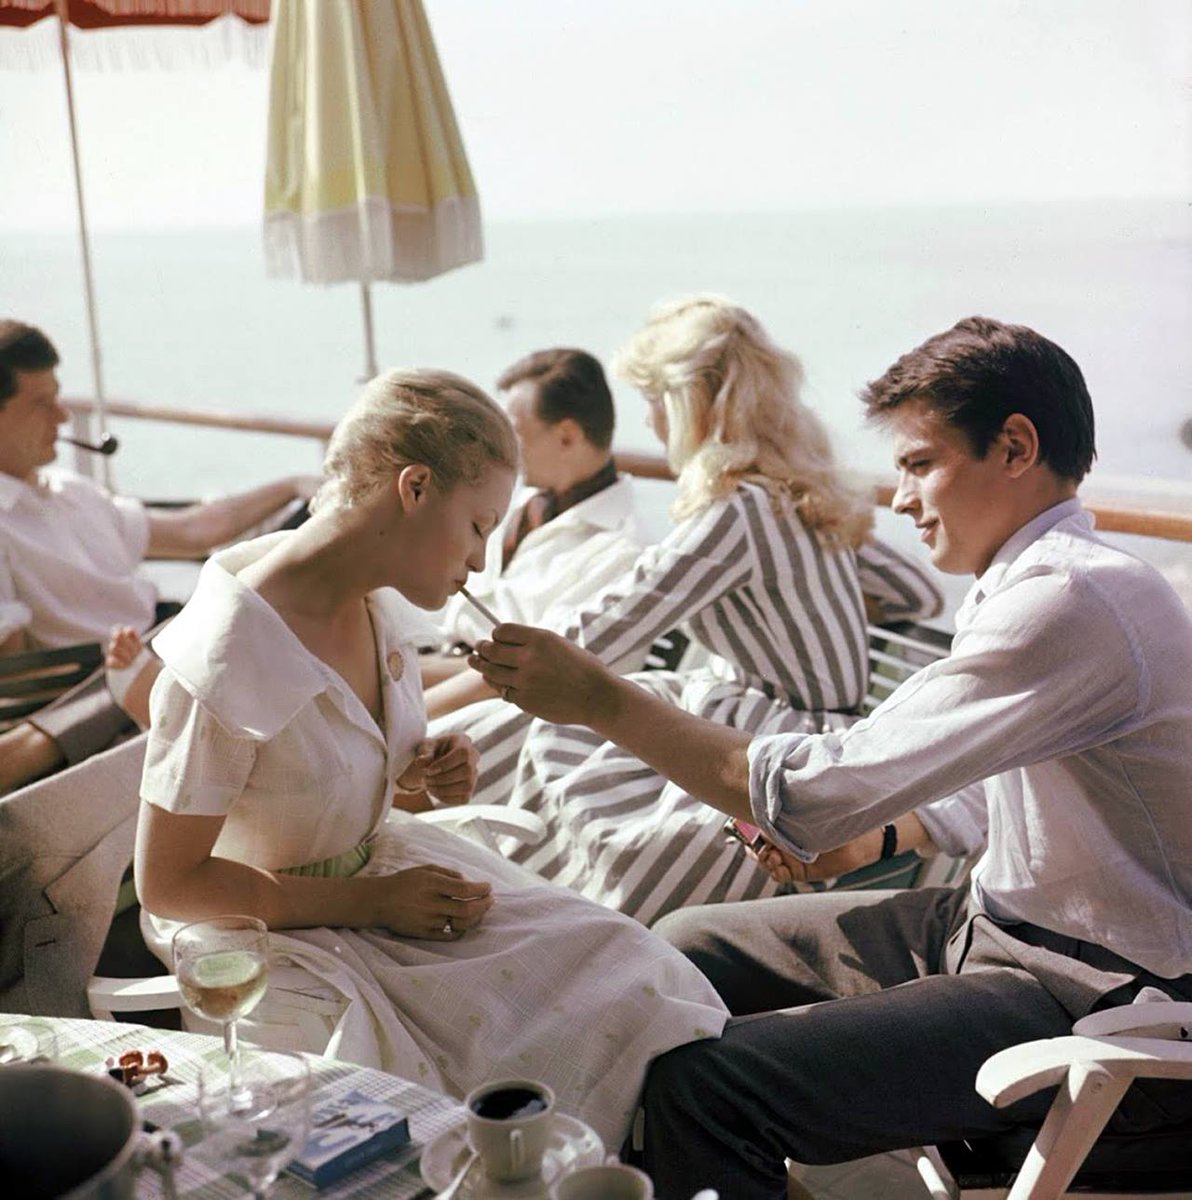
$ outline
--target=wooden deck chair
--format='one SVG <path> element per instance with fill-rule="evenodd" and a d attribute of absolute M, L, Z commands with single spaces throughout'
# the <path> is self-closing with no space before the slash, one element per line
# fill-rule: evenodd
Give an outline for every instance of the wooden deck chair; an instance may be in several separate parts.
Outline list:
<path fill-rule="evenodd" d="M 932 1200 L 1050 1200 L 1063 1196 L 1104 1197 L 1192 1197 L 1192 1122 L 1151 1132 L 1128 1134 L 1103 1131 L 1133 1080 L 1147 1078 L 1187 1081 L 1182 1086 L 1192 1088 L 1192 1002 L 1140 1002 L 1091 1014 L 1076 1023 L 1070 1036 L 1034 1041 L 1003 1050 L 986 1061 L 977 1076 L 976 1089 L 997 1108 L 1005 1106 L 1047 1087 L 1059 1088 L 1042 1128 L 1017 1130 L 1003 1136 L 923 1149 L 916 1164 Z"/>

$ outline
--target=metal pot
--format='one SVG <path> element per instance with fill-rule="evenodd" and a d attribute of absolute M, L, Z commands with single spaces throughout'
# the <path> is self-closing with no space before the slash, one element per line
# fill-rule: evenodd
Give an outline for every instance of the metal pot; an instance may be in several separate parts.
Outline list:
<path fill-rule="evenodd" d="M 110 1079 L 43 1064 L 15 1064 L 0 1068 L 0 1172 L 6 1194 L 37 1200 L 133 1200 L 136 1177 L 141 1166 L 166 1164 L 167 1172 L 179 1156 L 181 1143 L 174 1134 L 150 1135 L 143 1133 L 136 1103 L 128 1089 Z"/>

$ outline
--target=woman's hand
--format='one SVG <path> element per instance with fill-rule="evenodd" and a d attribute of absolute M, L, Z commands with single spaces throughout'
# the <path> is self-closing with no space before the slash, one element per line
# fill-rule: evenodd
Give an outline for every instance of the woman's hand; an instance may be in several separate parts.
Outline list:
<path fill-rule="evenodd" d="M 530 713 L 556 723 L 590 723 L 602 706 L 609 703 L 609 687 L 616 679 L 594 655 L 557 635 L 542 629 L 503 622 L 493 630 L 492 639 L 480 641 L 468 661 L 503 698 Z"/>
<path fill-rule="evenodd" d="M 491 883 L 465 880 L 460 872 L 439 865 L 420 865 L 378 879 L 381 901 L 378 923 L 398 935 L 416 938 L 451 941 L 479 925 L 493 904 Z"/>
<path fill-rule="evenodd" d="M 396 780 L 399 790 L 409 793 L 425 791 L 442 804 L 451 805 L 465 805 L 473 794 L 478 774 L 478 752 L 468 735 L 454 733 L 436 738 L 423 740 L 416 746 L 413 760 Z"/>

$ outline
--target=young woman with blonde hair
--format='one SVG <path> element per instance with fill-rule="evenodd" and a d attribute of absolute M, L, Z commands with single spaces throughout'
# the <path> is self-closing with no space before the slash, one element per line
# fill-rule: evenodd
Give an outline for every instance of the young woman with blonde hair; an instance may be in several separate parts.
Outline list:
<path fill-rule="evenodd" d="M 639 685 L 696 714 L 754 733 L 841 727 L 855 720 L 867 687 L 866 604 L 878 619 L 915 619 L 938 612 L 940 594 L 922 569 L 871 539 L 872 503 L 847 484 L 835 464 L 826 430 L 800 397 L 803 371 L 796 357 L 776 345 L 753 315 L 719 296 L 697 296 L 658 308 L 618 356 L 617 371 L 640 389 L 649 403 L 649 419 L 679 480 L 674 529 L 661 543 L 645 550 L 631 571 L 576 613 L 561 614 L 550 624 L 618 670 L 636 670 L 656 637 L 681 625 L 706 653 L 706 665 L 690 671 L 648 671 L 632 676 Z M 544 844 L 514 851 L 513 858 L 545 876 L 648 923 L 680 905 L 767 896 L 781 887 L 739 845 L 725 840 L 721 816 L 668 783 L 634 757 L 582 727 L 539 723 L 495 700 L 432 723 L 436 731 L 468 729 L 481 753 L 477 798 L 538 811 L 551 832 Z"/>
<path fill-rule="evenodd" d="M 403 371 L 377 378 L 334 432 L 311 519 L 299 528 L 224 550 L 205 564 L 194 598 L 154 644 L 165 664 L 153 691 L 136 854 L 136 875 L 150 942 L 167 963 L 177 924 L 228 913 L 255 914 L 269 926 L 272 958 L 310 974 L 310 986 L 340 1001 L 327 1029 L 330 1052 L 461 1096 L 486 1079 L 517 1076 L 543 1079 L 555 1089 L 562 1109 L 593 1125 L 612 1149 L 626 1133 L 649 1059 L 681 1043 L 720 1032 L 725 1009 L 698 970 L 636 922 L 555 887 L 482 847 L 421 822 L 397 805 L 424 792 L 444 803 L 466 803 L 475 778 L 475 751 L 462 735 L 427 736 L 414 637 L 424 609 L 438 608 L 484 561 L 485 542 L 508 505 L 517 461 L 516 439 L 505 415 L 479 388 L 446 372 Z M 284 995 L 271 989 L 254 1018 L 285 1024 Z M 572 1038 L 577 1024 L 600 1035 Z"/>

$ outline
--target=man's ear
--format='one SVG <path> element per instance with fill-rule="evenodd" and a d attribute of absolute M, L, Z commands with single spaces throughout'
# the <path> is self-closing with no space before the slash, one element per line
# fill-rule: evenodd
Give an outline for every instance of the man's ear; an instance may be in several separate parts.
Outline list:
<path fill-rule="evenodd" d="M 397 477 L 398 495 L 404 511 L 409 512 L 420 506 L 428 495 L 432 479 L 432 473 L 429 467 L 424 464 L 410 464 L 403 468 Z"/>
<path fill-rule="evenodd" d="M 584 437 L 582 427 L 572 418 L 567 417 L 560 420 L 554 427 L 563 447 L 569 448 L 580 442 Z"/>
<path fill-rule="evenodd" d="M 1022 413 L 1014 413 L 1007 418 L 998 437 L 998 449 L 1011 476 L 1016 478 L 1038 464 L 1040 451 L 1038 432 L 1033 422 Z"/>

